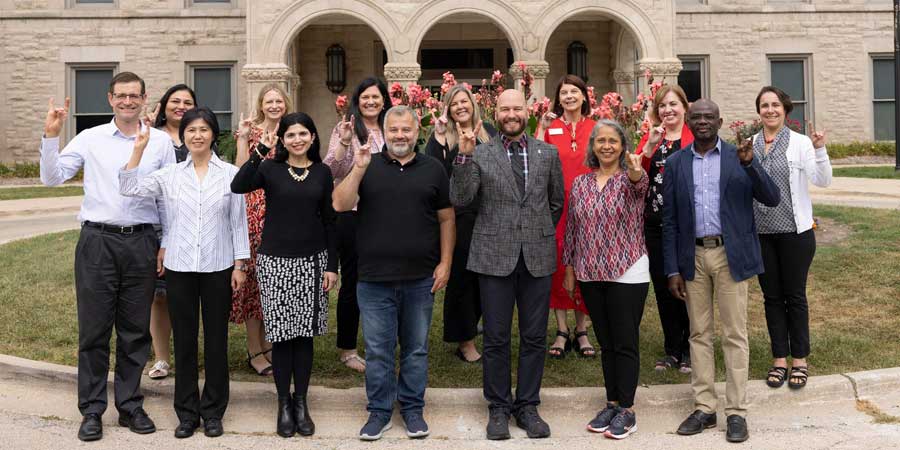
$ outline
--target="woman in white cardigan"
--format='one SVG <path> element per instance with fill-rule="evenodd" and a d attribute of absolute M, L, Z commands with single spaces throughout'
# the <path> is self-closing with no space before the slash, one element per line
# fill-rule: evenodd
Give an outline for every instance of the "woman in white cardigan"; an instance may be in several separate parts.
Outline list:
<path fill-rule="evenodd" d="M 754 214 L 758 230 L 765 272 L 759 275 L 759 282 L 763 292 L 765 311 L 773 356 L 773 363 L 768 375 L 767 384 L 774 388 L 782 386 L 787 378 L 789 387 L 796 389 L 804 387 L 808 379 L 807 358 L 810 352 L 808 305 L 806 295 L 806 281 L 816 246 L 813 228 L 812 205 L 808 190 L 809 181 L 823 188 L 831 184 L 832 169 L 825 145 L 825 132 L 814 132 L 811 121 L 808 127 L 812 138 L 791 130 L 785 126 L 786 116 L 794 109 L 790 97 L 778 87 L 765 86 L 756 98 L 756 108 L 763 125 L 763 130 L 752 138 L 755 156 L 781 191 L 781 201 L 777 207 L 768 207 L 754 201 Z M 789 373 L 786 359 L 791 356 L 791 368 Z"/>

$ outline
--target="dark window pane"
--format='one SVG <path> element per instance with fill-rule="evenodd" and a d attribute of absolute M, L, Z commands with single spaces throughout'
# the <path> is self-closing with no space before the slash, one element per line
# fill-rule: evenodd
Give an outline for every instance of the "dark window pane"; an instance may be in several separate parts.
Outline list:
<path fill-rule="evenodd" d="M 876 140 L 895 140 L 895 106 L 894 102 L 876 102 L 874 105 L 874 136 Z"/>
<path fill-rule="evenodd" d="M 75 120 L 76 126 L 76 134 L 80 133 L 84 130 L 90 128 L 100 125 L 109 123 L 112 119 L 114 115 L 100 115 L 80 116 L 76 116 Z"/>
<path fill-rule="evenodd" d="M 689 102 L 693 102 L 702 97 L 702 87 L 701 64 L 699 61 L 686 61 L 682 63 L 683 67 L 678 76 L 678 85 L 684 90 Z"/>
<path fill-rule="evenodd" d="M 493 69 L 493 49 L 423 49 L 420 54 L 421 58 L 421 70 L 468 69 Z"/>
<path fill-rule="evenodd" d="M 232 111 L 231 88 L 231 68 L 196 68 L 194 71 L 194 89 L 197 96 L 198 106 L 206 106 L 210 108 L 214 111 Z"/>
<path fill-rule="evenodd" d="M 110 69 L 77 69 L 75 72 L 75 97 L 76 101 L 75 110 L 75 114 L 84 113 L 112 113 L 108 100 L 109 83 L 113 76 L 113 71 Z"/>
<path fill-rule="evenodd" d="M 805 86 L 803 61 L 796 60 L 794 61 L 771 61 L 771 77 L 773 85 L 783 90 L 790 96 L 792 100 L 805 100 Z"/>
<path fill-rule="evenodd" d="M 232 125 L 231 121 L 232 115 L 231 113 L 217 113 L 216 116 L 220 130 L 228 130 L 232 129 Z"/>
<path fill-rule="evenodd" d="M 873 62 L 873 69 L 874 99 L 895 99 L 894 70 L 894 59 L 875 59 Z"/>

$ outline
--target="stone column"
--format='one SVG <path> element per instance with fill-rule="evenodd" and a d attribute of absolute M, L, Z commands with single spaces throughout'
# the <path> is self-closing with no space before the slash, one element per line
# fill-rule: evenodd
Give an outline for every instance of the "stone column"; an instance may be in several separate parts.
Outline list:
<path fill-rule="evenodd" d="M 388 87 L 396 82 L 401 84 L 405 89 L 409 85 L 418 82 L 422 74 L 419 64 L 414 62 L 390 62 L 384 65 L 384 74 Z"/>
<path fill-rule="evenodd" d="M 247 103 L 244 110 L 249 115 L 254 108 L 256 100 L 260 89 L 265 85 L 271 83 L 278 83 L 284 88 L 292 100 L 296 101 L 299 97 L 300 77 L 293 72 L 285 63 L 269 63 L 267 64 L 248 64 L 243 67 L 241 71 L 241 75 L 245 82 L 246 88 L 246 99 Z"/>
<path fill-rule="evenodd" d="M 541 60 L 527 60 L 520 63 L 524 63 L 534 78 L 531 88 L 532 92 L 532 99 L 526 99 L 530 102 L 533 100 L 537 101 L 546 95 L 546 79 L 550 71 L 550 67 L 548 62 Z M 522 90 L 521 81 L 524 75 L 519 65 L 519 61 L 509 67 L 509 74 L 513 77 L 516 89 Z"/>
<path fill-rule="evenodd" d="M 624 101 L 629 104 L 634 102 L 636 95 L 634 91 L 634 82 L 635 76 L 632 71 L 620 70 L 612 70 L 611 75 L 615 84 L 615 90 L 622 96 Z"/>
<path fill-rule="evenodd" d="M 677 78 L 682 68 L 682 64 L 680 60 L 675 57 L 670 59 L 643 59 L 638 62 L 638 67 L 639 71 L 635 75 L 640 77 L 641 83 L 640 87 L 643 92 L 647 85 L 647 80 L 645 75 L 648 70 L 652 73 L 655 82 L 663 82 L 667 84 L 677 84 Z"/>

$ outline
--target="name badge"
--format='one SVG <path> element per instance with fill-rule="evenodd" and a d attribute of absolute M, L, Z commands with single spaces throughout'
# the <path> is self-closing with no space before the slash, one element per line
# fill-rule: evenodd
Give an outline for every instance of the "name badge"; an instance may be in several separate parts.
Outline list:
<path fill-rule="evenodd" d="M 562 135 L 563 133 L 563 129 L 561 128 L 550 128 L 548 131 L 549 135 Z"/>

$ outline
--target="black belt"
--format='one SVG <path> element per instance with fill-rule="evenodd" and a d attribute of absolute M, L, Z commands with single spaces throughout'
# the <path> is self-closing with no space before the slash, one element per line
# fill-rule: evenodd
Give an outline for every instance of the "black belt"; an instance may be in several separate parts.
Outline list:
<path fill-rule="evenodd" d="M 696 238 L 696 245 L 701 246 L 705 248 L 716 248 L 724 245 L 723 237 L 720 235 L 716 235 L 714 236 L 708 236 L 701 238 Z"/>
<path fill-rule="evenodd" d="M 100 230 L 103 232 L 108 232 L 120 234 L 131 234 L 147 229 L 152 229 L 153 225 L 151 224 L 140 224 L 129 226 L 122 226 L 86 221 L 82 225 Z"/>

